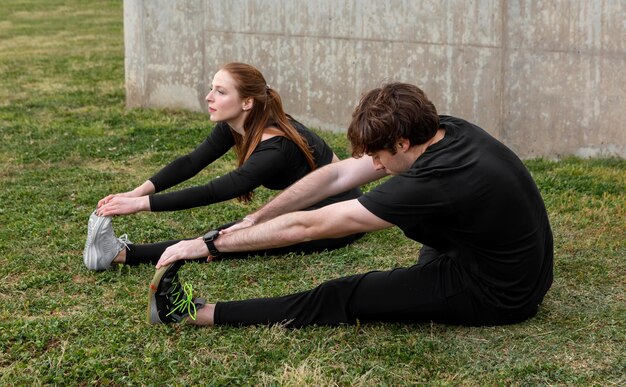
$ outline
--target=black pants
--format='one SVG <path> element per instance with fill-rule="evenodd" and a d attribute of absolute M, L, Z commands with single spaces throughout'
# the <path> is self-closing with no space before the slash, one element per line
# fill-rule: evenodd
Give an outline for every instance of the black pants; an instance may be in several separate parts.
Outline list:
<path fill-rule="evenodd" d="M 280 297 L 255 299 L 217 303 L 215 310 L 215 323 L 233 325 L 282 324 L 292 327 L 300 327 L 313 324 L 326 325 L 353 324 L 357 319 L 361 322 L 371 321 L 409 323 L 430 322 L 464 325 L 498 325 L 519 322 L 535 314 L 537 309 L 525 311 L 517 315 L 503 314 L 481 302 L 472 289 L 470 281 L 463 268 L 452 259 L 428 247 L 423 247 L 417 264 L 407 268 L 400 268 L 389 271 L 376 271 L 327 281 L 311 290 Z"/>
<path fill-rule="evenodd" d="M 300 253 L 308 253 L 321 252 L 325 250 L 332 250 L 343 247 L 362 237 L 365 234 L 361 233 L 339 238 L 315 240 L 280 248 L 257 251 L 234 253 L 225 253 L 220 255 L 216 260 L 235 258 L 246 258 L 250 256 L 261 255 L 280 255 L 293 252 Z M 166 248 L 179 242 L 185 239 L 180 239 L 148 244 L 129 244 L 126 253 L 126 264 L 131 265 L 138 265 L 144 263 L 156 264 Z M 227 228 L 234 224 L 234 222 L 216 228 L 219 230 Z M 206 262 L 206 258 L 201 258 L 194 261 L 201 262 Z"/>

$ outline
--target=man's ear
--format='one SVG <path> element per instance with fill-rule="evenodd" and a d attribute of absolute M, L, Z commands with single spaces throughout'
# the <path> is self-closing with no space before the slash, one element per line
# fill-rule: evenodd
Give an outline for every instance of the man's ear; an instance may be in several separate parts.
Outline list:
<path fill-rule="evenodd" d="M 406 152 L 410 147 L 410 143 L 409 139 L 404 138 L 400 138 L 402 139 L 397 140 L 397 145 L 396 149 L 399 151 L 401 151 Z"/>

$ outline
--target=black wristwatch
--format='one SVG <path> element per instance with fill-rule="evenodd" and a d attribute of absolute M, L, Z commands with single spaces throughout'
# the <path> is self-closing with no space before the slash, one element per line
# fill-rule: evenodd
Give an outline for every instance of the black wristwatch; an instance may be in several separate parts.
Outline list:
<path fill-rule="evenodd" d="M 219 251 L 216 247 L 214 243 L 214 242 L 219 236 L 220 235 L 218 230 L 212 230 L 208 232 L 203 236 L 203 239 L 208 249 L 210 254 L 212 257 L 216 257 L 220 255 Z"/>

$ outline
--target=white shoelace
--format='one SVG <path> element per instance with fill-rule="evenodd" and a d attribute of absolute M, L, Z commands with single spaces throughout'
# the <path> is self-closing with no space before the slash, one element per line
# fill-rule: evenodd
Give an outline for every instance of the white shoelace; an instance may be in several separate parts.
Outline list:
<path fill-rule="evenodd" d="M 129 239 L 127 234 L 124 234 L 117 238 L 120 243 L 123 244 L 126 249 L 130 250 L 129 246 L 127 245 L 130 243 L 132 243 Z"/>

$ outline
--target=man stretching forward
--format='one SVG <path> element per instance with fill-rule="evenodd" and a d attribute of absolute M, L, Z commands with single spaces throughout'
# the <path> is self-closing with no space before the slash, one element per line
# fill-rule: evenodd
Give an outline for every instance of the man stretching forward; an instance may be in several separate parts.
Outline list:
<path fill-rule="evenodd" d="M 319 169 L 305 177 L 239 224 L 221 232 L 211 231 L 201 238 L 183 241 L 168 248 L 160 258 L 149 295 L 149 318 L 152 323 L 188 321 L 200 325 L 227 324 L 231 325 L 278 324 L 300 327 L 312 324 L 333 325 L 372 321 L 412 323 L 423 322 L 470 325 L 489 325 L 517 323 L 533 316 L 551 285 L 553 276 L 553 239 L 543 200 L 529 172 L 514 153 L 477 126 L 458 118 L 438 115 L 435 107 L 417 86 L 401 83 L 392 83 L 366 93 L 354 111 L 348 133 L 354 157 Z M 189 288 L 180 286 L 177 272 L 184 259 L 212 258 L 223 252 L 249 251 L 279 247 L 316 239 L 336 237 L 394 227 L 399 226 L 407 237 L 423 244 L 417 263 L 411 267 L 365 273 L 327 281 L 312 290 L 286 296 L 205 304 L 204 300 L 193 298 Z M 293 212 L 325 197 L 379 179 L 388 174 L 392 177 L 359 198 L 327 206 L 314 211 Z"/>

